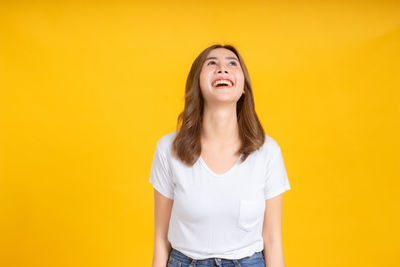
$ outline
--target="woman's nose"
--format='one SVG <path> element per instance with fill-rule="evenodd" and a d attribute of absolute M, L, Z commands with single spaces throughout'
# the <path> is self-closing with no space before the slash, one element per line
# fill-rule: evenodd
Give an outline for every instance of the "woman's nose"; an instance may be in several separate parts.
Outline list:
<path fill-rule="evenodd" d="M 219 69 L 217 72 L 217 73 L 221 73 L 223 70 L 224 73 L 228 73 L 227 70 L 224 69 L 224 70 Z"/>

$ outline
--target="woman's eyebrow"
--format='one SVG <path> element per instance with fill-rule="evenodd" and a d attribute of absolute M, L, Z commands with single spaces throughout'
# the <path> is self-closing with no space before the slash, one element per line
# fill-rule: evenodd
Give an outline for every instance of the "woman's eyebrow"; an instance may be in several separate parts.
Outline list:
<path fill-rule="evenodd" d="M 238 61 L 238 59 L 234 57 L 226 57 L 226 59 L 232 59 Z M 206 58 L 206 61 L 212 59 L 218 59 L 215 57 L 210 57 Z"/>

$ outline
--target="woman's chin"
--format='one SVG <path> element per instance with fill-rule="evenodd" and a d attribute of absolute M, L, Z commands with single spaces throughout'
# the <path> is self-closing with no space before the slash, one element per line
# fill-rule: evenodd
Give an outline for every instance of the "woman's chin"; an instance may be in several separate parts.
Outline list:
<path fill-rule="evenodd" d="M 214 95 L 214 102 L 223 102 L 228 103 L 226 102 L 236 103 L 240 98 L 240 96 L 236 96 L 233 92 L 230 92 L 226 93 L 219 93 Z"/>

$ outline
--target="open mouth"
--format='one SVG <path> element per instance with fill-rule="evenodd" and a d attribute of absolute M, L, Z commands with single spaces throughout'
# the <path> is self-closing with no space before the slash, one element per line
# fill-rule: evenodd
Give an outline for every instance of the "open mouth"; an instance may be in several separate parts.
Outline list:
<path fill-rule="evenodd" d="M 212 84 L 213 87 L 218 88 L 228 88 L 233 86 L 233 82 L 231 80 L 227 79 L 219 79 L 215 80 Z"/>

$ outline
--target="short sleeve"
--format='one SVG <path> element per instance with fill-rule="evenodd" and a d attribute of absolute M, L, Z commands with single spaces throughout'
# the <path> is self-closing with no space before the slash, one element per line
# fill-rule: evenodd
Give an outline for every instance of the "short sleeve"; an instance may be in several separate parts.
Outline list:
<path fill-rule="evenodd" d="M 161 150 L 158 141 L 155 151 L 151 167 L 150 175 L 150 179 L 149 181 L 153 186 L 156 190 L 166 197 L 170 199 L 174 199 L 174 188 L 173 183 L 171 179 L 170 170 L 167 157 L 166 157 L 165 153 Z"/>
<path fill-rule="evenodd" d="M 277 143 L 273 140 L 272 142 L 274 147 L 271 151 L 272 155 L 267 165 L 266 178 L 266 184 L 264 190 L 264 200 L 269 199 L 274 197 L 290 189 L 291 188 L 289 182 L 282 155 L 281 150 Z"/>

